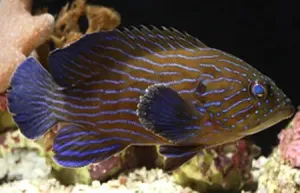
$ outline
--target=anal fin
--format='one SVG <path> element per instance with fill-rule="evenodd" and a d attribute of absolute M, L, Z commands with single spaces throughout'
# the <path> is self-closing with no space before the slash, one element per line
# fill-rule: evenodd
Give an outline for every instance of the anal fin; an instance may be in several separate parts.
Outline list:
<path fill-rule="evenodd" d="M 173 146 L 163 145 L 159 147 L 159 153 L 165 157 L 163 169 L 164 170 L 168 172 L 172 171 L 178 168 L 200 152 L 202 148 L 199 146 Z"/>
<path fill-rule="evenodd" d="M 130 139 L 121 137 L 108 136 L 106 133 L 100 131 L 82 127 L 78 125 L 68 124 L 61 127 L 56 136 L 54 141 L 53 150 L 55 154 L 54 159 L 58 164 L 64 167 L 69 167 L 74 168 L 81 167 L 104 160 L 118 153 L 128 146 Z"/>

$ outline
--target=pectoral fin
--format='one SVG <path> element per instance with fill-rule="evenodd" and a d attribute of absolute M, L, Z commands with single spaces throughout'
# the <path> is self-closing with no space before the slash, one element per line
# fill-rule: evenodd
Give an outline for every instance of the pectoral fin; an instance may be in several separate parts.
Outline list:
<path fill-rule="evenodd" d="M 149 87 L 144 95 L 140 97 L 140 101 L 138 105 L 137 114 L 141 123 L 146 129 L 150 130 L 159 135 L 175 143 L 179 141 L 185 140 L 189 137 L 193 136 L 200 128 L 199 122 L 200 114 L 189 104 L 175 91 L 171 88 L 161 84 L 156 84 Z"/>

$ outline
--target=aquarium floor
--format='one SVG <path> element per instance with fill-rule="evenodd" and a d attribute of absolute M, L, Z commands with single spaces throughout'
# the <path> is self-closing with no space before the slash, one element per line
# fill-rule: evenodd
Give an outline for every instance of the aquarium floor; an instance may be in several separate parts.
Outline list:
<path fill-rule="evenodd" d="M 199 193 L 196 191 L 194 191 L 189 188 L 184 188 L 174 183 L 173 177 L 169 175 L 164 173 L 159 169 L 146 170 L 145 168 L 140 168 L 127 175 L 120 175 L 118 179 L 114 179 L 102 184 L 98 181 L 94 181 L 90 186 L 87 185 L 77 184 L 73 186 L 64 186 L 59 183 L 56 179 L 32 180 L 33 181 L 26 180 L 16 181 L 0 185 L 0 192 L 3 193 L 97 193 L 101 192 L 110 193 Z"/>

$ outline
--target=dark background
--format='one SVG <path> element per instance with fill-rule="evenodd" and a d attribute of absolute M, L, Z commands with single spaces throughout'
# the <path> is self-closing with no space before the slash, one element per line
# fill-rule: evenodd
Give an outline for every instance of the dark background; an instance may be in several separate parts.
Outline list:
<path fill-rule="evenodd" d="M 298 28 L 300 21 L 299 7 L 295 1 L 291 1 L 281 0 L 277 1 L 259 0 L 232 0 L 230 1 L 194 0 L 175 1 L 167 0 L 89 0 L 86 2 L 112 7 L 120 13 L 121 17 L 121 26 L 140 25 L 138 24 L 172 27 L 185 31 L 198 38 L 207 45 L 230 53 L 246 61 L 253 66 L 273 79 L 277 84 L 291 99 L 296 107 L 300 102 L 300 86 L 299 59 L 300 31 Z M 252 136 L 256 143 L 262 147 L 264 155 L 269 153 L 278 142 L 277 135 L 281 129 L 285 127 L 289 120 L 280 123 L 273 127 Z M 34 7 L 47 6 L 51 14 L 56 14 L 67 1 L 65 0 L 34 0 Z"/>

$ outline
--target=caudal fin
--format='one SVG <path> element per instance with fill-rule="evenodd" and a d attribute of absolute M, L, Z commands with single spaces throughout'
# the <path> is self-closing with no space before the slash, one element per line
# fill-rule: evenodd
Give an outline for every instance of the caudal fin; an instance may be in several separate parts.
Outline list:
<path fill-rule="evenodd" d="M 11 88 L 8 92 L 7 99 L 8 97 L 8 108 L 13 117 L 14 120 L 20 129 L 21 133 L 26 137 L 30 139 L 35 139 L 40 137 L 48 131 L 57 121 L 49 108 L 49 100 L 48 93 L 52 91 L 57 86 L 54 82 L 50 75 L 41 65 L 36 59 L 32 57 L 28 57 L 24 62 L 20 64 L 16 71 L 13 75 L 11 81 Z"/>

